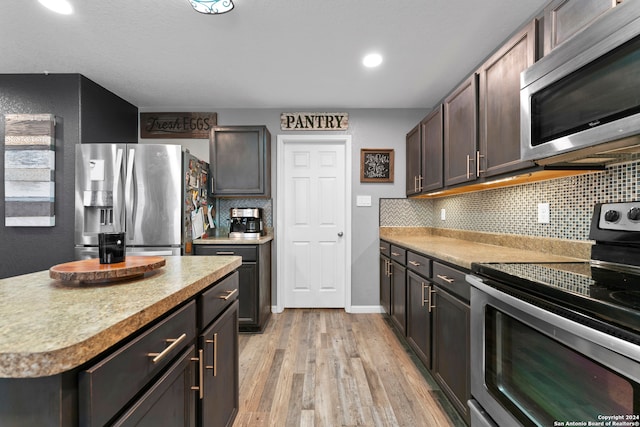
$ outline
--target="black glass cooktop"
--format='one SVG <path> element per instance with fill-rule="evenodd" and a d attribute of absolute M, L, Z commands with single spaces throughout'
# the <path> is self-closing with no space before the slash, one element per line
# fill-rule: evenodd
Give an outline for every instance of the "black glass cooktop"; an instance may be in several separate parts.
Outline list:
<path fill-rule="evenodd" d="M 511 291 L 555 304 L 567 310 L 576 312 L 628 331 L 640 338 L 640 269 L 602 265 L 595 262 L 572 262 L 570 263 L 482 263 L 472 264 L 472 271 L 478 276 L 485 278 L 485 283 L 505 291 Z"/>

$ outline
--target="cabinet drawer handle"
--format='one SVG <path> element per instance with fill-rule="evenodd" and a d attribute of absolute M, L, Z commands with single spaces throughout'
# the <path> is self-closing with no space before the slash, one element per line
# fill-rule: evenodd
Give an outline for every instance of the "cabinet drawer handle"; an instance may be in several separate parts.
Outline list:
<path fill-rule="evenodd" d="M 385 249 L 386 248 L 381 246 L 379 247 L 380 251 L 384 251 Z"/>
<path fill-rule="evenodd" d="M 199 361 L 199 374 L 198 372 L 199 380 L 199 386 L 191 386 L 190 390 L 199 391 L 199 399 L 203 400 L 204 394 L 204 384 L 203 363 L 204 357 L 202 348 L 198 352 L 199 357 L 189 359 L 192 361 Z"/>
<path fill-rule="evenodd" d="M 394 256 L 400 256 L 400 253 L 392 252 L 391 251 L 391 255 Z"/>
<path fill-rule="evenodd" d="M 228 293 L 226 295 L 222 295 L 218 296 L 218 298 L 226 301 L 227 300 L 239 290 L 237 289 L 232 289 L 234 290 L 229 290 L 225 291 Z"/>
<path fill-rule="evenodd" d="M 410 261 L 409 260 L 409 264 L 414 265 L 412 266 L 418 267 L 422 264 L 418 263 L 420 262 Z"/>
<path fill-rule="evenodd" d="M 451 278 L 446 277 L 448 276 L 442 275 L 437 275 L 437 277 L 443 280 L 448 283 L 454 283 L 455 281 L 455 279 Z"/>
<path fill-rule="evenodd" d="M 212 365 L 207 365 L 206 364 L 205 369 L 209 369 L 213 370 L 213 376 L 216 377 L 217 375 L 217 341 L 218 343 L 217 337 L 218 333 L 214 333 L 213 337 L 214 338 L 210 340 L 208 339 L 204 341 L 208 344 L 213 344 L 213 356 Z"/>
<path fill-rule="evenodd" d="M 176 339 L 166 339 L 165 341 L 172 344 L 167 347 L 160 353 L 148 353 L 147 356 L 149 357 L 153 357 L 152 362 L 155 363 L 159 362 L 178 346 L 180 345 L 180 343 L 186 339 L 187 335 L 188 334 L 184 333 Z"/>
<path fill-rule="evenodd" d="M 217 250 L 216 255 L 235 255 L 235 252 L 233 251 L 218 251 Z"/>

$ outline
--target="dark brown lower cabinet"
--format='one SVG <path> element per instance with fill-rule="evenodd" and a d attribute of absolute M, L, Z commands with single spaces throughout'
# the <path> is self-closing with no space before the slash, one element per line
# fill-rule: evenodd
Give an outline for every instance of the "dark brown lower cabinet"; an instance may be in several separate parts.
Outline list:
<path fill-rule="evenodd" d="M 390 314 L 391 312 L 391 283 L 390 266 L 391 266 L 389 258 L 381 255 L 380 260 L 380 303 L 385 313 Z"/>
<path fill-rule="evenodd" d="M 190 389 L 196 382 L 197 361 L 192 360 L 197 358 L 196 347 L 192 345 L 181 356 L 153 386 L 120 418 L 114 422 L 113 426 L 132 427 L 153 427 L 165 425 L 170 426 L 196 426 L 196 409 L 197 391 Z"/>
<path fill-rule="evenodd" d="M 392 260 L 391 265 L 391 319 L 402 334 L 406 335 L 406 294 L 407 290 L 406 285 L 406 268 L 400 264 Z"/>
<path fill-rule="evenodd" d="M 427 368 L 431 368 L 431 335 L 432 315 L 430 307 L 430 296 L 433 286 L 430 281 L 413 272 L 409 271 L 407 273 L 407 339 L 409 344 L 419 358 Z"/>
<path fill-rule="evenodd" d="M 203 394 L 203 398 L 200 402 L 200 410 L 202 422 L 202 426 L 215 427 L 223 427 L 232 425 L 239 408 L 238 343 L 238 302 L 237 300 L 199 336 L 200 348 L 204 348 Z"/>
<path fill-rule="evenodd" d="M 470 331 L 470 305 L 438 286 L 435 286 L 435 299 L 433 341 L 433 359 L 432 372 L 443 390 L 466 421 L 470 423 L 470 416 L 467 402 L 470 397 L 470 349 L 469 345 Z"/>
<path fill-rule="evenodd" d="M 198 244 L 193 246 L 194 255 L 233 255 L 242 257 L 242 265 L 238 268 L 239 276 L 239 298 L 240 302 L 239 315 L 240 332 L 261 332 L 266 326 L 271 315 L 271 241 L 261 244 L 240 244 L 236 245 L 222 244 Z"/>

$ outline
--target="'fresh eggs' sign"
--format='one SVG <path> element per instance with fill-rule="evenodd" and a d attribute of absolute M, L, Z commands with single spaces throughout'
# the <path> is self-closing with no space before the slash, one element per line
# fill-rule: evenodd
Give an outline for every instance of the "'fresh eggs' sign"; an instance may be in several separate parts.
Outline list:
<path fill-rule="evenodd" d="M 314 130 L 348 130 L 348 113 L 306 113 L 298 112 L 296 113 L 281 113 L 281 130 L 305 130 L 309 131 Z"/>

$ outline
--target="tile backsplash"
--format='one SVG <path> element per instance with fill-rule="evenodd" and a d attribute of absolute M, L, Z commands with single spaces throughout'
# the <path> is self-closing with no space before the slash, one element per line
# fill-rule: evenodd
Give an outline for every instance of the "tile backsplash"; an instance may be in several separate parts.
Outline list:
<path fill-rule="evenodd" d="M 220 198 L 215 199 L 216 207 L 216 225 L 224 233 L 228 232 L 228 229 L 230 225 L 230 208 L 249 207 L 262 208 L 264 217 L 263 219 L 265 227 L 269 228 L 273 227 L 273 214 L 272 199 L 262 198 L 248 198 L 244 199 L 240 198 Z"/>
<path fill-rule="evenodd" d="M 475 231 L 515 234 L 576 240 L 588 240 L 589 227 L 594 204 L 599 202 L 638 201 L 640 179 L 638 172 L 640 162 L 632 162 L 608 167 L 604 171 L 564 178 L 516 186 L 451 196 L 435 199 L 380 199 L 380 226 L 390 227 L 399 226 L 448 228 Z M 537 203 L 550 203 L 550 222 L 546 224 L 537 223 Z M 441 220 L 441 209 L 445 209 L 445 220 Z"/>

